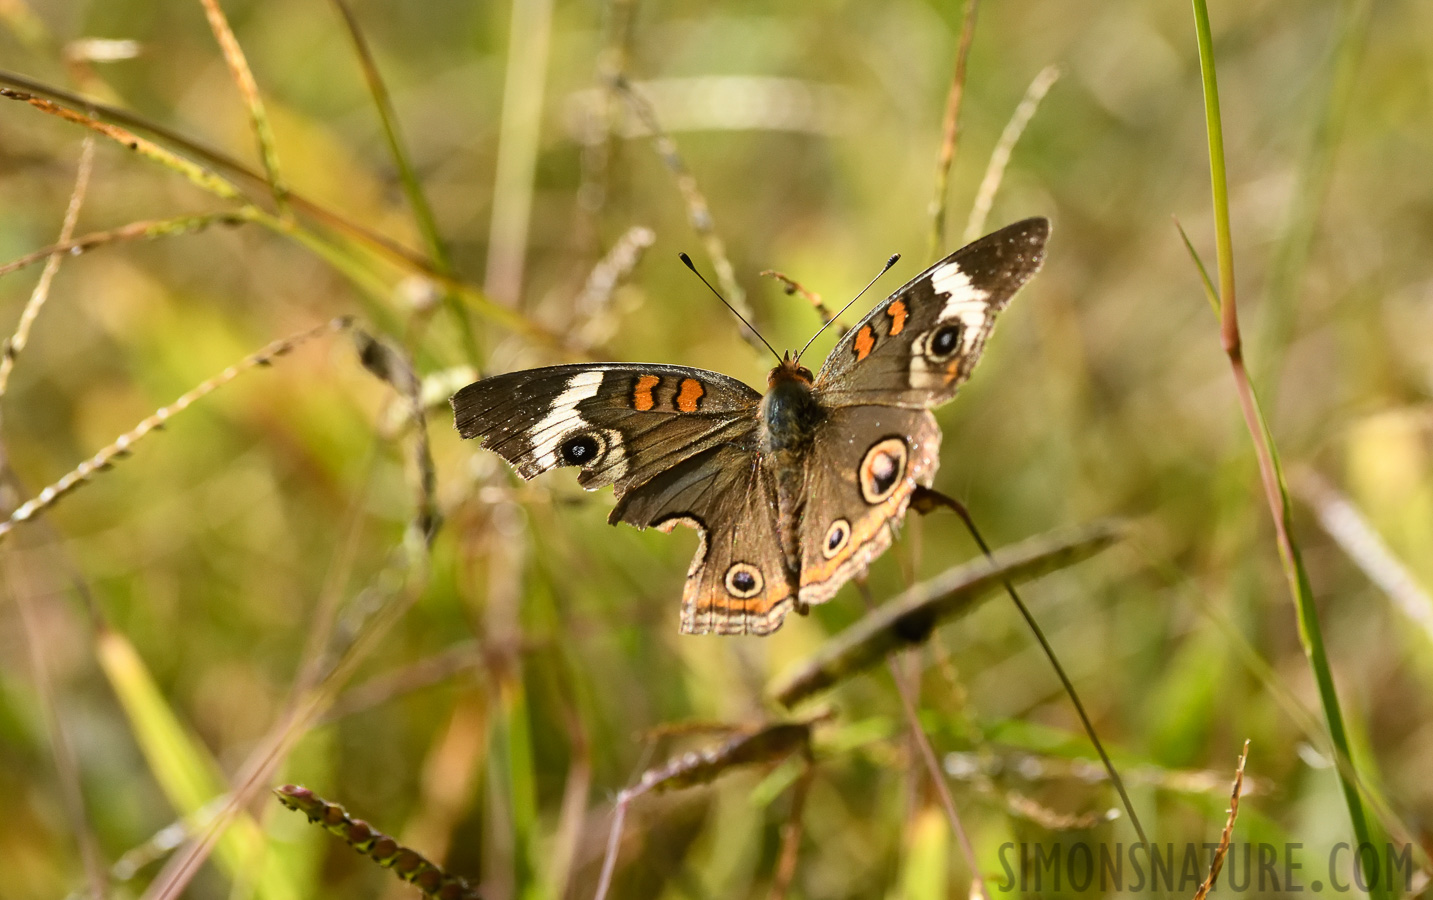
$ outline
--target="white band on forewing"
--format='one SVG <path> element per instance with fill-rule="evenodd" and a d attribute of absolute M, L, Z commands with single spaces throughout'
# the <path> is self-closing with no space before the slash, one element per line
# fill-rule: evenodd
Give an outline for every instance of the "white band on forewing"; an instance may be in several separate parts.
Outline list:
<path fill-rule="evenodd" d="M 589 424 L 575 410 L 579 403 L 596 395 L 604 378 L 604 372 L 600 370 L 579 372 L 571 377 L 561 394 L 556 397 L 545 416 L 531 429 L 534 436 L 552 432 L 534 445 L 531 452 L 542 472 L 558 466 L 557 448 L 574 429 L 560 427 L 568 423 L 575 423 L 578 429 Z"/>

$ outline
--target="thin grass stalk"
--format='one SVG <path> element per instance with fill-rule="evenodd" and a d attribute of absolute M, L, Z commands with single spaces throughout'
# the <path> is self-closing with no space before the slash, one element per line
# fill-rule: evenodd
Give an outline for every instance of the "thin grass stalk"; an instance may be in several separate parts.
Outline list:
<path fill-rule="evenodd" d="M 983 235 L 987 218 L 1002 181 L 1014 148 L 1048 92 L 1061 75 L 1058 66 L 1050 65 L 1041 70 L 1028 86 L 1026 93 L 1005 127 L 992 153 L 972 207 L 962 239 L 964 243 L 970 243 Z"/>
<path fill-rule="evenodd" d="M 236 185 L 202 166 L 124 128 L 104 122 L 28 92 L 0 86 L 0 97 L 21 101 L 40 111 L 86 128 L 122 145 L 139 155 L 172 170 L 203 190 L 227 200 L 238 201 L 242 199 L 242 194 Z"/>
<path fill-rule="evenodd" d="M 1221 324 L 1221 342 L 1229 359 L 1242 413 L 1251 436 L 1266 497 L 1273 520 L 1282 563 L 1296 609 L 1301 641 L 1315 678 L 1330 737 L 1338 754 L 1348 758 L 1355 771 L 1360 771 L 1351 750 L 1307 574 L 1298 545 L 1292 537 L 1290 504 L 1274 443 L 1244 364 L 1237 315 L 1226 167 L 1212 36 L 1205 0 L 1192 0 L 1204 94 L 1216 236 Z M 1339 771 L 1339 779 L 1357 841 L 1377 847 L 1355 782 Z M 1370 885 L 1369 895 L 1377 900 L 1392 895 L 1381 881 Z"/>
<path fill-rule="evenodd" d="M 240 45 L 230 26 L 218 0 L 200 0 L 223 56 L 247 109 L 267 181 L 280 214 L 287 218 L 289 214 L 286 185 L 281 172 L 272 129 L 255 79 Z"/>
<path fill-rule="evenodd" d="M 564 716 L 568 738 L 570 760 L 557 822 L 547 863 L 547 880 L 548 896 L 558 898 L 567 896 L 586 817 L 593 773 L 591 745 L 585 725 L 573 699 L 566 707 Z"/>
<path fill-rule="evenodd" d="M 103 900 L 108 892 L 104 863 L 95 833 L 88 819 L 81 783 L 80 765 L 61 719 L 55 686 L 50 676 L 51 665 L 34 600 L 35 595 L 28 585 L 20 583 L 23 565 L 17 558 L 0 566 L 20 616 L 32 674 L 56 771 L 63 809 L 74 835 L 93 900 Z M 0 400 L 4 395 L 18 355 L 26 348 L 31 329 L 48 298 L 53 280 L 64 258 L 63 251 L 52 251 L 19 320 L 14 335 L 4 342 L 0 365 Z M 85 135 L 75 181 L 63 220 L 59 238 L 62 244 L 71 238 L 84 202 L 92 174 L 95 142 L 92 135 Z M 4 449 L 0 446 L 0 478 L 11 480 Z"/>
<path fill-rule="evenodd" d="M 972 885 L 969 893 L 970 897 L 987 898 L 991 896 L 986 886 L 973 845 L 962 823 L 947 781 L 929 737 L 920 723 L 912 688 L 900 671 L 897 659 L 891 658 L 886 661 L 901 701 L 903 714 L 911 737 L 919 750 L 923 763 L 971 873 Z"/>
<path fill-rule="evenodd" d="M 455 277 L 455 271 L 450 251 L 439 230 L 435 216 L 413 166 L 401 133 L 396 110 L 366 38 L 347 0 L 332 0 L 346 27 L 352 41 L 402 186 L 425 244 L 439 271 L 446 276 Z M 468 362 L 476 367 L 481 357 L 466 310 L 458 296 L 449 289 L 444 294 L 442 301 L 452 319 Z"/>
<path fill-rule="evenodd" d="M 76 107 L 94 110 L 95 114 L 154 134 L 213 166 L 256 184 L 267 184 L 263 177 L 227 156 L 123 110 L 90 103 L 82 97 L 0 70 L 0 97 L 24 101 L 39 110 L 95 131 L 182 175 L 202 189 L 224 199 L 243 200 L 243 192 L 233 182 L 156 143 L 134 135 L 126 129 L 76 111 Z M 286 195 L 292 206 L 407 272 L 425 276 L 457 296 L 476 313 L 501 326 L 552 349 L 563 350 L 564 340 L 516 311 L 496 303 L 481 290 L 438 271 L 430 261 L 390 239 L 350 221 L 291 190 Z M 251 219 L 279 234 L 298 241 L 362 288 L 370 297 L 387 301 L 391 293 L 388 284 L 353 259 L 348 249 L 320 233 L 252 207 Z M 365 312 L 386 331 L 394 331 L 393 316 L 382 306 L 369 306 Z"/>
<path fill-rule="evenodd" d="M 96 835 L 88 818 L 81 782 L 81 767 L 61 717 L 58 695 L 50 673 L 52 667 L 45 634 L 35 602 L 36 595 L 24 577 L 24 566 L 18 557 L 5 558 L 0 550 L 0 569 L 18 612 L 30 665 L 30 670 L 55 767 L 63 812 L 76 842 L 92 900 L 104 900 L 108 895 L 107 873 Z"/>
<path fill-rule="evenodd" d="M 94 232 L 75 237 L 62 233 L 60 241 L 27 254 L 0 266 L 0 278 L 44 260 L 48 260 L 61 255 L 79 255 L 108 244 L 196 233 L 215 225 L 231 226 L 256 221 L 254 207 L 245 207 L 237 211 L 175 217 L 167 219 L 135 221 L 117 228 Z"/>
<path fill-rule="evenodd" d="M 1246 738 L 1237 766 L 1235 776 L 1231 790 L 1230 803 L 1224 828 L 1218 845 L 1211 861 L 1210 872 L 1194 896 L 1194 900 L 1204 900 L 1215 887 L 1231 842 L 1233 829 L 1237 818 L 1250 742 Z"/>
<path fill-rule="evenodd" d="M 625 789 L 618 794 L 615 804 L 602 866 L 592 900 L 605 900 L 615 871 L 627 809 L 635 795 L 632 789 Z"/>
<path fill-rule="evenodd" d="M 486 274 L 484 291 L 502 305 L 515 306 L 521 295 L 529 236 L 529 228 L 551 33 L 553 0 L 515 0 L 510 5 L 511 24 L 497 152 Z"/>
<path fill-rule="evenodd" d="M 76 180 L 62 224 L 58 244 L 35 258 L 45 258 L 45 267 L 22 312 L 13 335 L 3 345 L 3 351 L 0 355 L 0 400 L 5 396 L 10 376 L 19 354 L 25 349 L 32 328 L 48 298 L 51 285 L 68 248 L 63 246 L 71 240 L 92 174 L 95 142 L 92 135 L 87 135 L 83 142 Z M 0 277 L 10 271 L 9 267 L 0 267 Z"/>
<path fill-rule="evenodd" d="M 945 233 L 949 186 L 949 175 L 958 151 L 960 132 L 960 115 L 967 75 L 968 59 L 980 0 L 965 0 L 963 21 L 951 83 L 948 92 L 942 127 L 942 140 L 937 162 L 934 194 L 930 208 L 931 222 L 929 259 L 934 260 L 944 255 Z"/>
<path fill-rule="evenodd" d="M 804 832 L 803 819 L 806 803 L 816 770 L 809 755 L 803 769 L 792 788 L 791 803 L 787 818 L 781 829 L 780 848 L 767 900 L 785 900 L 795 876 L 802 837 Z"/>
<path fill-rule="evenodd" d="M 663 128 L 650 100 L 638 92 L 625 76 L 617 75 L 611 87 L 620 94 L 652 136 L 655 148 L 665 165 L 673 176 L 687 208 L 688 222 L 701 240 L 728 303 L 747 321 L 754 319 L 745 291 L 735 277 L 735 272 L 726 251 L 724 242 L 716 228 L 707 199 L 679 153 L 676 143 Z M 739 333 L 757 352 L 764 352 L 763 341 L 753 328 L 744 326 Z"/>
<path fill-rule="evenodd" d="M 972 875 L 971 897 L 990 898 L 980 870 L 972 842 L 963 826 L 943 770 L 929 738 L 920 722 L 917 708 L 918 668 L 914 667 L 909 673 L 901 671 L 902 659 L 915 659 L 914 655 L 887 656 L 884 660 L 900 699 L 909 738 L 918 750 L 930 780 L 937 793 L 944 813 Z M 875 600 L 865 579 L 860 577 L 855 582 L 869 611 L 876 608 Z"/>
<path fill-rule="evenodd" d="M 46 99 L 79 115 L 81 110 L 95 120 L 146 133 L 166 145 L 250 185 L 268 187 L 264 176 L 234 158 L 128 110 L 97 102 L 71 92 L 8 71 L 0 70 L 0 85 L 13 89 L 8 94 L 0 89 L 0 95 L 22 100 L 32 96 Z M 286 196 L 294 207 L 317 220 L 353 237 L 405 269 L 436 277 L 441 275 L 427 259 L 388 237 L 377 233 L 328 209 L 291 189 Z"/>
<path fill-rule="evenodd" d="M 161 428 L 174 416 L 209 394 L 232 381 L 247 370 L 266 365 L 303 343 L 329 331 L 348 327 L 349 319 L 336 319 L 320 326 L 270 344 L 181 395 L 174 402 L 157 410 L 134 427 L 18 508 L 0 526 L 0 542 L 18 525 L 33 518 L 88 481 L 98 472 L 108 468 L 117 460 L 129 454 L 137 443 Z"/>
<path fill-rule="evenodd" d="M 1150 843 L 1120 774 L 1106 750 L 1082 701 L 1046 635 L 1010 580 L 1003 580 L 1003 586 L 1036 639 L 1072 704 L 1083 727 L 1123 805 L 1141 845 L 1148 851 Z M 966 506 L 951 498 L 943 498 L 949 501 L 947 506 L 958 515 L 985 557 L 993 563 L 996 559 Z"/>

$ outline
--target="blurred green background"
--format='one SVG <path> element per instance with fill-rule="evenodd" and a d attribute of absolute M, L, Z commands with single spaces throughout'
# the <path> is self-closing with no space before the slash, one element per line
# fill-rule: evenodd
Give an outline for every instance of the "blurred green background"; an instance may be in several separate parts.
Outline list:
<path fill-rule="evenodd" d="M 88 889 L 84 850 L 115 896 L 141 896 L 164 863 L 125 866 L 191 803 L 206 801 L 277 729 L 327 605 L 338 606 L 338 633 L 377 634 L 323 719 L 293 732 L 292 752 L 264 784 L 300 781 L 481 884 L 487 898 L 591 896 L 615 793 L 662 758 L 713 739 L 647 735 L 686 720 L 750 723 L 771 715 L 764 687 L 865 610 L 854 588 L 766 639 L 679 636 L 677 610 L 695 538 L 607 527 L 610 493 L 584 494 L 567 471 L 524 484 L 454 433 L 444 400 L 472 364 L 491 373 L 570 359 L 479 308 L 490 300 L 560 334 L 583 323 L 587 358 L 688 363 L 762 384 L 765 359 L 675 257 L 684 249 L 713 271 L 680 190 L 638 117 L 600 85 L 618 71 L 650 100 L 696 181 L 758 323 L 776 346 L 800 346 L 819 323 L 809 306 L 757 272 L 782 269 L 834 305 L 853 294 L 893 251 L 904 253 L 886 291 L 931 262 L 929 207 L 963 8 L 922 2 L 399 4 L 354 0 L 352 8 L 388 86 L 408 151 L 466 294 L 475 359 L 449 313 L 421 311 L 440 290 L 373 248 L 299 213 L 295 233 L 253 224 L 99 248 L 64 262 L 0 406 L 11 509 L 179 394 L 269 341 L 347 313 L 411 350 L 436 397 L 429 423 L 443 525 L 427 558 L 413 538 L 412 444 L 392 389 L 364 372 L 347 337 L 327 336 L 221 390 L 0 547 L 0 898 L 52 898 Z M 959 241 L 992 149 L 1032 79 L 1052 64 L 1061 74 L 1015 148 L 986 230 L 1032 214 L 1054 221 L 1046 268 L 1008 310 L 973 381 L 939 416 L 945 435 L 937 487 L 965 501 L 995 545 L 1109 514 L 1136 520 L 1128 542 L 1025 592 L 1130 784 L 1144 827 L 1158 842 L 1217 841 L 1240 745 L 1253 741 L 1236 841 L 1302 842 L 1307 874 L 1352 836 L 1217 327 L 1171 215 L 1213 265 L 1208 160 L 1191 10 L 1182 2 L 1043 0 L 983 4 L 973 34 L 945 250 Z M 1433 164 L 1433 5 L 1423 2 L 1260 3 L 1214 7 L 1246 353 L 1296 492 L 1295 518 L 1364 780 L 1389 798 L 1394 832 L 1433 846 L 1433 673 L 1427 587 L 1433 583 Z M 1068 701 L 1013 606 L 997 598 L 916 655 L 923 715 L 986 876 L 999 883 L 1001 844 L 1133 841 Z M 890 675 L 877 669 L 829 695 L 838 716 L 820 729 L 792 897 L 967 897 L 971 879 L 905 731 Z M 199 3 L 0 1 L 0 68 L 128 110 L 260 168 L 249 117 Z M 260 87 L 286 183 L 343 219 L 426 253 L 344 22 L 332 3 L 225 0 L 224 9 Z M 615 896 L 757 898 L 770 888 L 796 769 L 787 763 L 633 804 Z M 393 897 L 414 892 L 261 794 L 248 808 L 269 834 L 270 856 L 217 853 L 187 890 L 191 897 Z M 0 265 L 56 241 L 86 132 L 15 100 L 0 103 Z M 236 207 L 102 139 L 76 234 Z M 913 521 L 871 572 L 878 599 L 977 553 L 952 516 Z M 594 265 L 636 225 L 655 236 L 633 273 L 594 306 L 579 299 Z M 1358 565 L 1318 524 L 1329 510 L 1379 536 L 1407 571 Z M 40 274 L 38 265 L 0 278 L 0 331 L 9 335 Z M 136 41 L 117 62 L 94 61 L 89 38 Z M 157 690 L 143 702 L 134 691 L 138 659 Z M 243 182 L 254 203 L 273 208 L 263 186 Z"/>

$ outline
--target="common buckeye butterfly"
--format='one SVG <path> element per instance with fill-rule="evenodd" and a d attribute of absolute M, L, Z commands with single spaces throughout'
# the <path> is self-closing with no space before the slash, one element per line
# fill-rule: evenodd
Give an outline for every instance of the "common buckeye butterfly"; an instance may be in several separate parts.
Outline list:
<path fill-rule="evenodd" d="M 1050 226 L 1045 218 L 1030 218 L 1005 227 L 954 252 L 890 295 L 838 341 L 816 376 L 789 352 L 768 375 L 766 395 L 720 373 L 673 365 L 609 363 L 563 365 L 495 375 L 463 388 L 451 400 L 459 433 L 502 455 L 526 480 L 559 466 L 580 467 L 579 484 L 590 490 L 613 484 L 617 502 L 608 520 L 668 531 L 680 524 L 696 529 L 701 542 L 687 574 L 680 624 L 683 633 L 767 634 L 780 627 L 786 613 L 826 601 L 888 548 L 917 487 L 930 487 L 936 471 L 941 433 L 930 409 L 951 399 L 976 365 L 998 314 L 1042 263 Z"/>

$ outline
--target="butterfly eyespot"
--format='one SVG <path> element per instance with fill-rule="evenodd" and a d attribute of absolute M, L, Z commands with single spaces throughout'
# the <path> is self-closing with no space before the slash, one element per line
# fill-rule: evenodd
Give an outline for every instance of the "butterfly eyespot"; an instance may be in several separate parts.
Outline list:
<path fill-rule="evenodd" d="M 850 530 L 849 523 L 844 519 L 837 519 L 832 523 L 827 532 L 822 551 L 826 559 L 831 559 L 843 550 L 850 540 Z"/>
<path fill-rule="evenodd" d="M 568 465 L 579 466 L 588 466 L 593 464 L 601 458 L 605 449 L 605 443 L 598 435 L 591 433 L 584 433 L 568 438 L 561 443 L 559 450 L 563 462 Z"/>
<path fill-rule="evenodd" d="M 962 342 L 963 326 L 959 323 L 951 323 L 936 330 L 931 334 L 926 344 L 926 355 L 936 361 L 942 361 L 952 356 L 960 347 Z"/>
<path fill-rule="evenodd" d="M 905 473 L 908 456 L 907 446 L 902 438 L 894 437 L 880 440 L 868 450 L 859 467 L 858 480 L 863 498 L 872 505 L 884 502 L 895 492 Z"/>
<path fill-rule="evenodd" d="M 742 599 L 753 597 L 760 593 L 764 585 L 764 581 L 760 572 L 755 566 L 741 561 L 732 565 L 727 571 L 725 577 L 725 587 L 732 596 Z"/>

